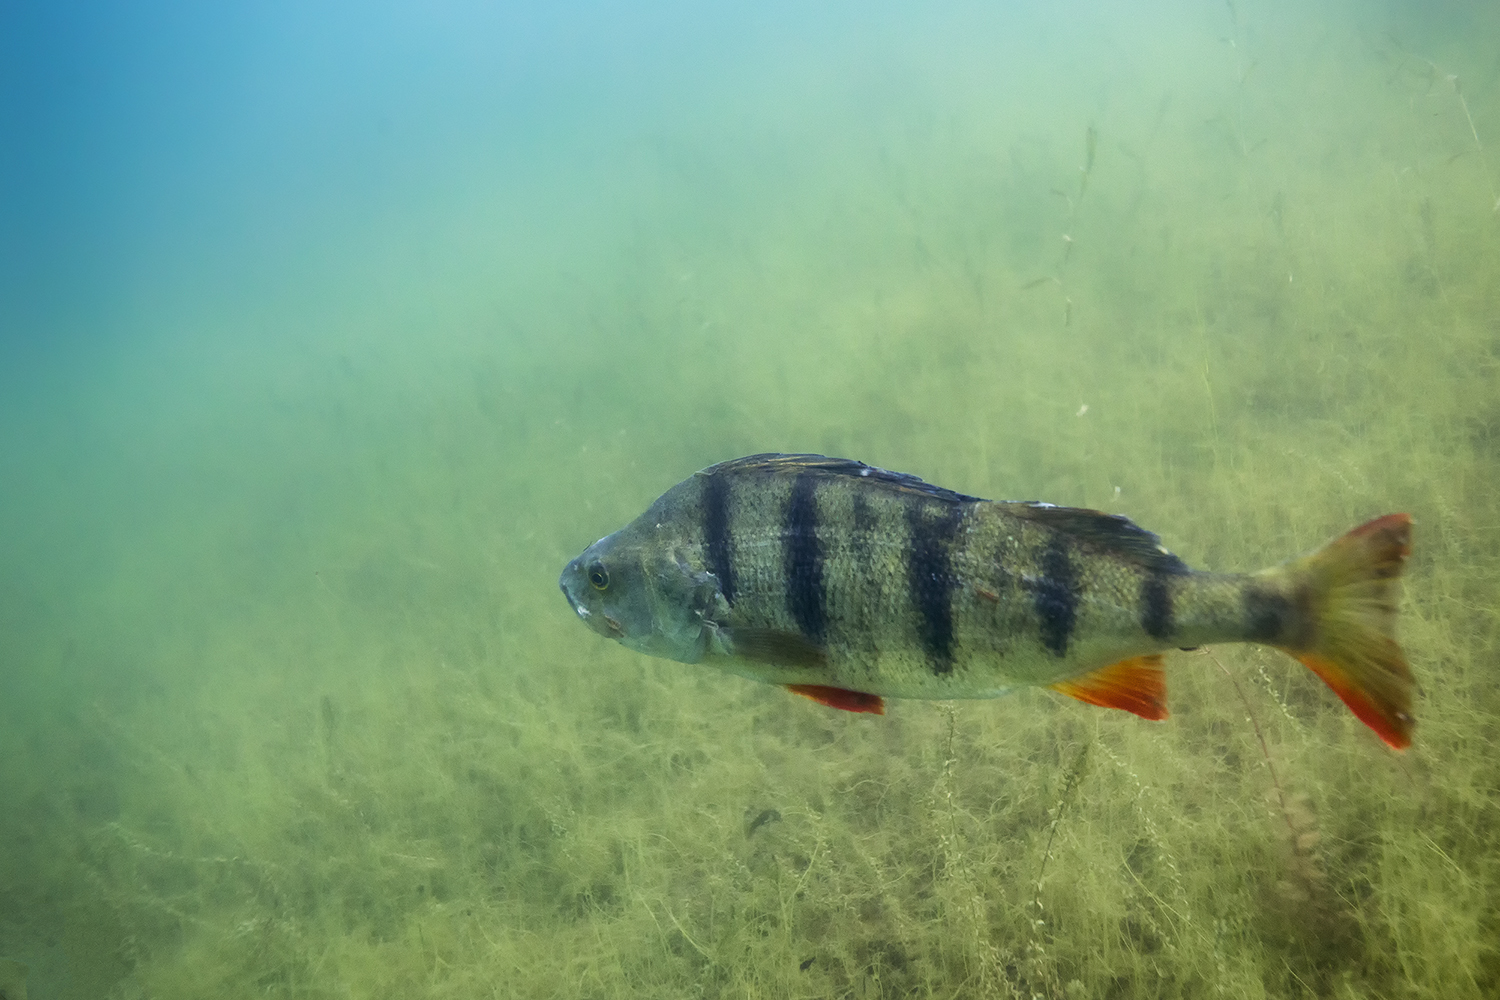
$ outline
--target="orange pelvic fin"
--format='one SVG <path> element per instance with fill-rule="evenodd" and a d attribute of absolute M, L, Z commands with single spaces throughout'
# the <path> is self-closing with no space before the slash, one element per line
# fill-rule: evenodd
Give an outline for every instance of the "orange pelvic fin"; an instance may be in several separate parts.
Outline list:
<path fill-rule="evenodd" d="M 1150 720 L 1161 720 L 1167 718 L 1165 675 L 1160 654 L 1150 654 L 1120 661 L 1078 677 L 1049 685 L 1053 690 L 1091 704 L 1124 710 Z"/>
<path fill-rule="evenodd" d="M 885 711 L 883 701 L 880 696 L 833 687 L 818 685 L 786 685 L 788 690 L 826 706 L 851 712 L 883 715 Z"/>

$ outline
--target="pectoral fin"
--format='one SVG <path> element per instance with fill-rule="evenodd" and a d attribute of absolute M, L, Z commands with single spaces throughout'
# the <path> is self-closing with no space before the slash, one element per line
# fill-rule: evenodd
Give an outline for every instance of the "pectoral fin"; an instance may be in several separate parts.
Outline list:
<path fill-rule="evenodd" d="M 1168 717 L 1165 677 L 1160 653 L 1123 660 L 1083 675 L 1049 685 L 1053 690 L 1091 704 L 1124 710 L 1150 720 L 1161 720 Z"/>
<path fill-rule="evenodd" d="M 820 668 L 827 666 L 827 655 L 824 649 L 798 633 L 756 628 L 735 628 L 724 631 L 730 643 L 733 654 L 742 658 L 778 666 Z"/>
<path fill-rule="evenodd" d="M 787 690 L 803 696 L 829 707 L 852 712 L 884 715 L 884 705 L 880 696 L 833 687 L 817 685 L 787 685 Z"/>

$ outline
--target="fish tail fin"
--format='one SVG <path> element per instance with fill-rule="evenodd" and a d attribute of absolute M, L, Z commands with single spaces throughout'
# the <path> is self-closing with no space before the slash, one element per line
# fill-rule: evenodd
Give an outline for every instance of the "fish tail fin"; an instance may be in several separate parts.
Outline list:
<path fill-rule="evenodd" d="M 1412 714 L 1413 676 L 1394 634 L 1400 593 L 1399 580 L 1410 551 L 1411 518 L 1407 513 L 1388 514 L 1355 528 L 1308 555 L 1252 576 L 1248 598 L 1251 614 L 1253 639 L 1277 646 L 1303 663 L 1325 682 L 1359 718 L 1393 748 L 1409 747 L 1415 723 Z"/>

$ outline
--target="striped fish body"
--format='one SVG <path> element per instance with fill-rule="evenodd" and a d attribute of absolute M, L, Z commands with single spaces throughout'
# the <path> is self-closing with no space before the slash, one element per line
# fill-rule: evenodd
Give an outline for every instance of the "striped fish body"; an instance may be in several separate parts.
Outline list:
<path fill-rule="evenodd" d="M 1196 573 L 1161 546 L 1156 536 L 1120 516 L 1047 504 L 985 501 L 856 462 L 805 455 L 760 455 L 712 466 L 666 492 L 637 521 L 591 546 L 564 570 L 560 583 L 575 611 L 597 630 L 645 653 L 698 663 L 795 689 L 837 707 L 879 712 L 882 697 L 945 699 L 994 697 L 1018 686 L 1047 685 L 1082 699 L 1161 719 L 1166 713 L 1159 652 L 1214 642 L 1262 642 L 1300 654 L 1319 646 L 1320 594 L 1297 563 L 1252 574 Z M 1391 639 L 1399 665 L 1385 669 L 1371 708 L 1399 736 L 1410 733 L 1410 677 Z M 1381 578 L 1389 590 L 1405 556 L 1404 514 L 1380 533 L 1395 567 Z M 1394 618 L 1394 597 L 1384 596 L 1389 620 Z M 1345 678 L 1324 676 L 1338 690 Z"/>

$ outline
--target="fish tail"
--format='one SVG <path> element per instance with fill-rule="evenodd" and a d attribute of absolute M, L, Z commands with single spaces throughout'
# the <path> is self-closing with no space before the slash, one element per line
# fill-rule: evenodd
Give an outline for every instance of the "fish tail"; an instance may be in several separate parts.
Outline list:
<path fill-rule="evenodd" d="M 1357 716 L 1393 748 L 1409 747 L 1415 723 L 1412 714 L 1413 676 L 1395 636 L 1400 577 L 1410 550 L 1411 518 L 1405 512 L 1381 516 L 1342 535 L 1311 554 L 1253 575 L 1246 595 L 1256 639 L 1283 649 L 1318 675 Z"/>

